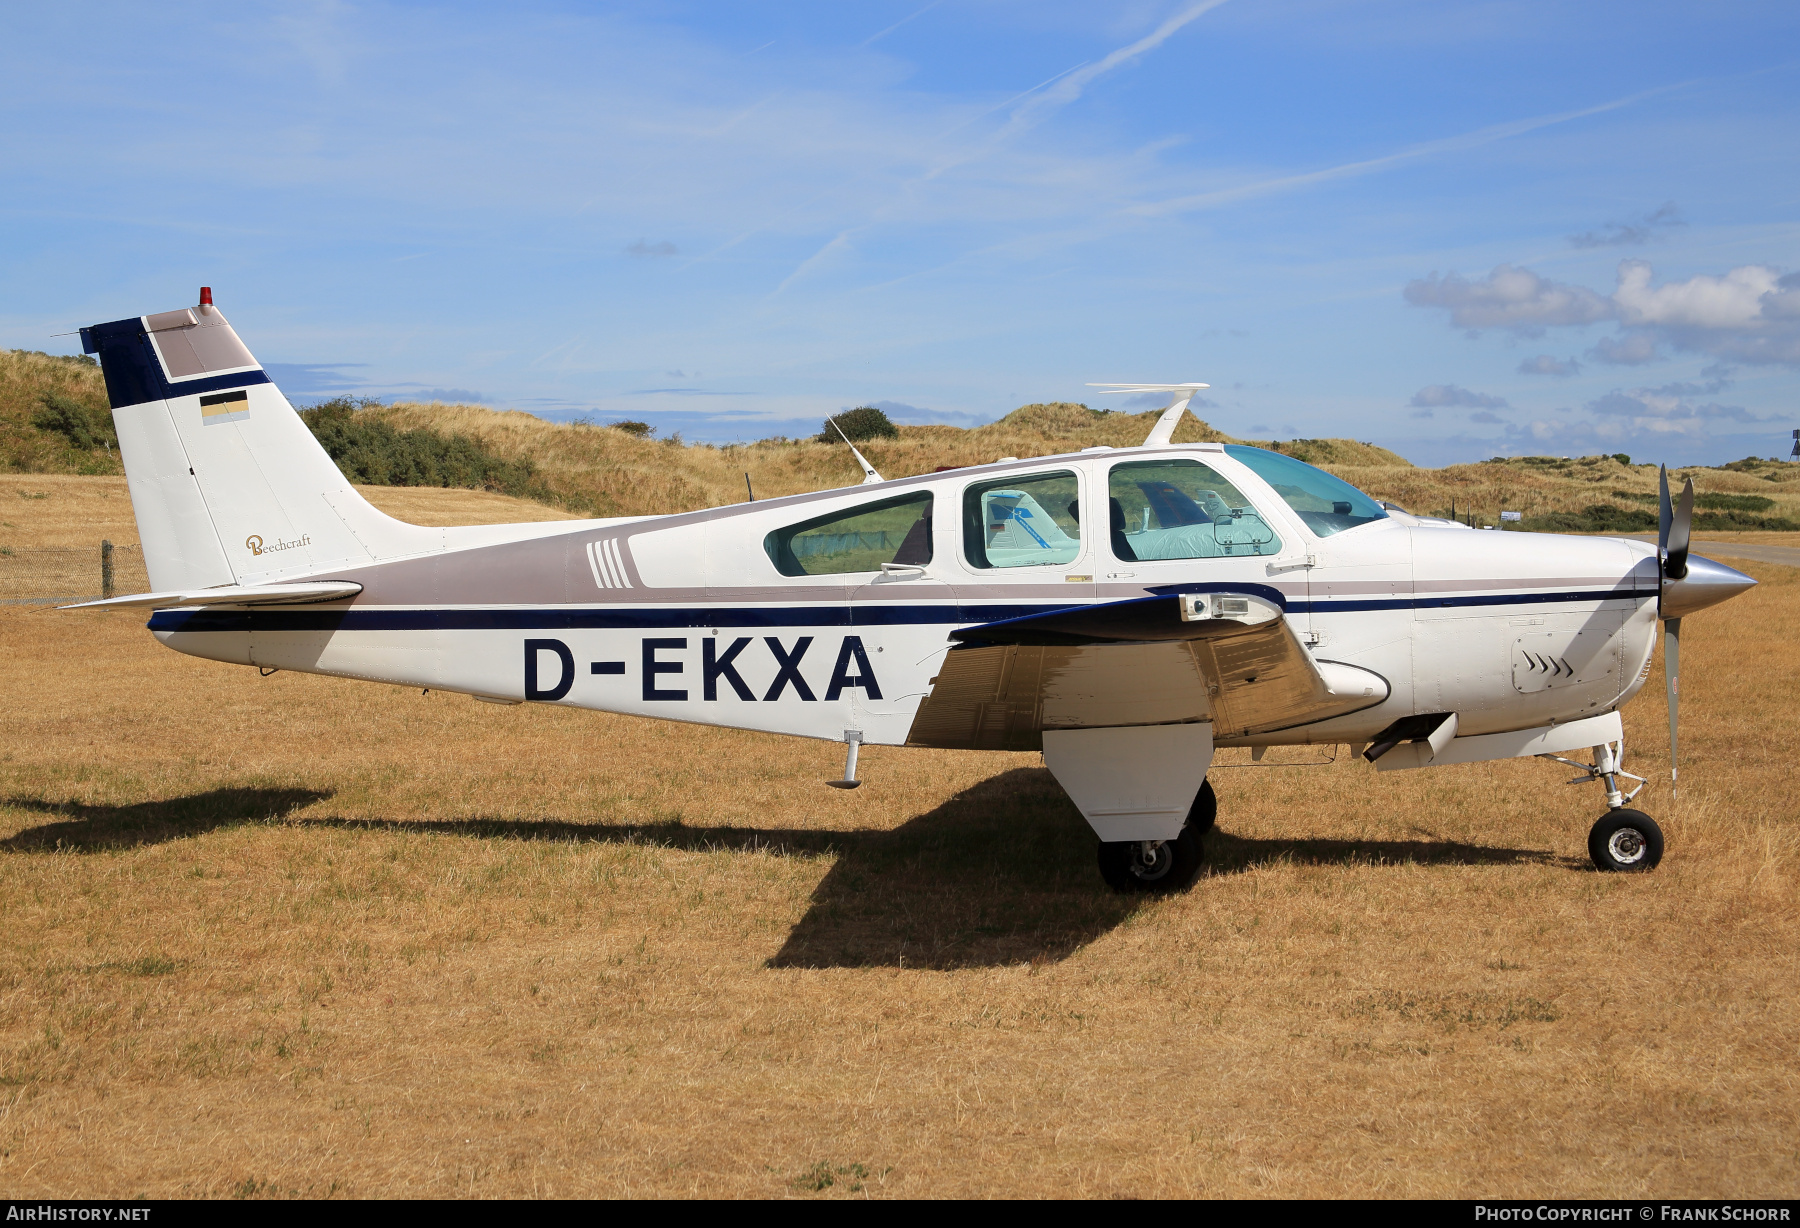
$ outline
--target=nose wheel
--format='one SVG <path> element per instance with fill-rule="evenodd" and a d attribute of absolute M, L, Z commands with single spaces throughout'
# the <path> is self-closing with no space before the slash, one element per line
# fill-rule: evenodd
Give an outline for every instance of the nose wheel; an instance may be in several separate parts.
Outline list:
<path fill-rule="evenodd" d="M 1642 872 L 1655 868 L 1664 854 L 1664 838 L 1660 827 L 1646 813 L 1624 806 L 1644 788 L 1644 778 L 1623 770 L 1620 765 L 1624 747 L 1622 742 L 1593 747 L 1594 763 L 1584 764 L 1552 753 L 1538 756 L 1577 768 L 1582 774 L 1569 780 L 1569 785 L 1599 781 L 1604 788 L 1609 809 L 1591 828 L 1588 841 L 1590 858 L 1597 869 L 1606 872 Z M 1638 782 L 1629 792 L 1622 792 L 1620 778 Z"/>
<path fill-rule="evenodd" d="M 1660 827 L 1648 815 L 1633 809 L 1617 808 L 1608 811 L 1591 829 L 1588 841 L 1589 856 L 1598 870 L 1612 872 L 1643 872 L 1654 868 L 1661 860 L 1664 850 L 1664 839 Z"/>

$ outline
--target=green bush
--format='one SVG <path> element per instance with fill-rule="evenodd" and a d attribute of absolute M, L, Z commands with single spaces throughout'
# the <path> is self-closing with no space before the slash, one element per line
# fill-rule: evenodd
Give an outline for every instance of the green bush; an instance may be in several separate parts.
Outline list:
<path fill-rule="evenodd" d="M 817 441 L 824 443 L 840 443 L 839 429 L 852 443 L 874 438 L 899 438 L 899 431 L 884 412 L 876 407 L 865 406 L 846 411 L 826 420 Z"/>
<path fill-rule="evenodd" d="M 374 417 L 357 412 L 380 402 L 338 397 L 301 412 L 301 417 L 332 459 L 350 480 L 373 485 L 447 487 L 490 490 L 521 497 L 538 497 L 543 493 L 534 479 L 535 469 L 529 461 L 510 461 L 492 454 L 480 441 L 461 434 L 446 435 L 427 428 L 400 431 Z"/>
<path fill-rule="evenodd" d="M 1659 528 L 1658 512 L 1637 508 L 1623 509 L 1608 503 L 1587 506 L 1579 512 L 1553 512 L 1530 518 L 1521 525 L 1526 532 L 1655 533 Z M 1800 531 L 1800 524 L 1786 518 L 1756 516 L 1740 511 L 1704 511 L 1694 513 L 1692 524 L 1693 531 Z M 1757 496 L 1737 496 L 1757 500 Z M 1710 496 L 1728 498 L 1733 496 Z"/>
<path fill-rule="evenodd" d="M 63 435 L 73 447 L 86 451 L 103 447 L 116 448 L 118 443 L 116 431 L 109 409 L 86 404 L 58 394 L 46 392 L 40 395 L 42 407 L 31 419 L 34 427 Z"/>
<path fill-rule="evenodd" d="M 1715 493 L 1696 494 L 1695 505 L 1699 508 L 1732 511 L 1763 512 L 1774 506 L 1774 500 L 1762 496 Z"/>

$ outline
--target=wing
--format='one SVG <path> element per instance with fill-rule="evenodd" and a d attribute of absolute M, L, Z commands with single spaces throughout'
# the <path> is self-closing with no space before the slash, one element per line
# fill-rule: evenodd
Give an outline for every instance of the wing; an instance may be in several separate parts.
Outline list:
<path fill-rule="evenodd" d="M 1233 592 L 1161 596 L 1066 610 L 961 629 L 908 733 L 909 746 L 1020 750 L 1041 749 L 1043 730 L 1186 723 L 1211 720 L 1218 740 L 1290 728 L 1374 706 L 1386 700 L 1390 687 L 1378 673 L 1339 663 L 1317 661 L 1298 640 L 1278 604 L 1260 595 Z"/>

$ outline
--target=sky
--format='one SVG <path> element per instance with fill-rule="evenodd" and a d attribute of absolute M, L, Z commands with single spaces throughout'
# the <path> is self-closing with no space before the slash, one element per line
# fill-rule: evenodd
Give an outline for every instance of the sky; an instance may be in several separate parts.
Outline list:
<path fill-rule="evenodd" d="M 1499 455 L 1616 453 L 1678 464 L 1789 454 L 1800 401 L 1800 4 L 1750 3 L 1193 0 L 739 3 L 38 5 L 10 9 L 0 72 L 0 346 L 76 353 L 78 326 L 193 304 L 202 284 L 295 403 L 337 395 L 474 401 L 558 419 L 637 420 L 714 443 L 817 432 L 826 413 L 873 403 L 901 422 L 979 425 L 1034 400 L 1146 408 L 1086 387 L 1091 382 L 1210 382 L 1198 413 L 1242 438 L 1354 437 L 1432 466 Z"/>

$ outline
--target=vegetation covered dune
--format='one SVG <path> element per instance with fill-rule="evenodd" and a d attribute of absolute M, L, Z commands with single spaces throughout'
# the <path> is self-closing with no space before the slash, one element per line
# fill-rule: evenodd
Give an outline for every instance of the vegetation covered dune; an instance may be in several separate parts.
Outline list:
<path fill-rule="evenodd" d="M 466 405 L 405 403 L 357 405 L 344 400 L 307 411 L 306 419 L 353 481 L 374 485 L 478 488 L 556 506 L 573 515 L 658 515 L 745 500 L 747 475 L 758 498 L 856 484 L 862 475 L 842 442 L 781 438 L 736 445 L 691 444 L 605 424 L 552 424 L 530 414 Z M 1611 456 L 1514 458 L 1438 469 L 1418 468 L 1387 449 L 1346 439 L 1256 441 L 1336 473 L 1376 496 L 1424 514 L 1472 514 L 1478 523 L 1497 523 L 1500 509 L 1523 512 L 1527 527 L 1576 531 L 1643 531 L 1655 528 L 1656 469 Z M 0 350 L 0 468 L 13 472 L 91 474 L 120 473 L 99 370 L 83 360 Z M 1155 410 L 1131 415 L 1062 402 L 1027 405 L 984 427 L 900 426 L 893 437 L 862 439 L 858 445 L 885 476 L 898 477 L 1013 457 L 1027 458 L 1097 446 L 1127 447 L 1141 443 L 1158 415 Z M 1701 497 L 1698 530 L 1800 530 L 1800 465 L 1746 459 L 1725 467 L 1679 469 L 1694 478 Z M 1176 431 L 1176 442 L 1233 439 L 1190 415 Z"/>

